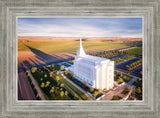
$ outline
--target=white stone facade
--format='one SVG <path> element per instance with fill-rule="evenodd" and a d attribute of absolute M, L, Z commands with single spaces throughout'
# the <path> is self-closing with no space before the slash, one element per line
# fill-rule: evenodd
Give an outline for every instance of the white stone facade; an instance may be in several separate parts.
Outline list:
<path fill-rule="evenodd" d="M 74 75 L 78 76 L 78 77 L 87 82 L 92 86 L 95 88 L 103 90 L 105 87 L 108 90 L 112 88 L 114 85 L 114 61 L 112 61 L 108 59 L 98 57 L 94 56 L 86 55 L 86 54 L 83 49 L 81 41 L 81 38 L 80 41 L 79 47 L 77 52 L 77 56 L 75 57 L 74 66 L 73 64 L 73 69 Z"/>

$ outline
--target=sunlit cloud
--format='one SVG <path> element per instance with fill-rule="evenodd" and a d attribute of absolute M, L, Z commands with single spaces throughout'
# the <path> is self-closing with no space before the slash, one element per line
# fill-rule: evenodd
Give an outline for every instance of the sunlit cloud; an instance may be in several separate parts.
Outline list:
<path fill-rule="evenodd" d="M 18 36 L 36 36 L 55 37 L 131 37 L 133 38 L 142 37 L 142 18 L 19 18 L 18 21 Z"/>

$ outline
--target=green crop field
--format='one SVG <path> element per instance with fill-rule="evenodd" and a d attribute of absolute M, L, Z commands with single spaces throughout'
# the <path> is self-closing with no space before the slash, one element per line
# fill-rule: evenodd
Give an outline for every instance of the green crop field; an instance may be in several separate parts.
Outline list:
<path fill-rule="evenodd" d="M 73 52 L 77 51 L 77 49 L 79 46 L 79 41 L 51 41 L 49 42 L 18 42 L 18 51 L 30 51 L 30 48 L 38 49 L 39 50 L 46 53 L 52 53 L 69 52 Z M 85 51 L 87 51 L 89 49 L 106 49 L 123 48 L 128 47 L 132 44 L 126 43 L 120 43 L 110 42 L 94 41 L 83 41 L 83 46 Z"/>
<path fill-rule="evenodd" d="M 138 56 L 142 56 L 142 48 L 137 48 L 139 47 L 135 48 L 134 48 L 126 50 L 124 51 L 130 54 L 133 54 Z"/>

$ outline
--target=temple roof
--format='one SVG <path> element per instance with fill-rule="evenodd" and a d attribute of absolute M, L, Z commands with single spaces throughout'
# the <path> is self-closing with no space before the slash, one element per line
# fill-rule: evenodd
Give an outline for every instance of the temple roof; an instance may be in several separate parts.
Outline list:
<path fill-rule="evenodd" d="M 99 63 L 101 63 L 103 60 L 103 62 L 110 61 L 112 60 L 104 58 L 103 58 L 95 56 L 87 55 L 86 54 L 83 48 L 81 38 L 80 39 L 79 48 L 78 49 L 76 59 L 78 59 L 82 61 L 87 63 L 94 64 L 98 62 Z"/>

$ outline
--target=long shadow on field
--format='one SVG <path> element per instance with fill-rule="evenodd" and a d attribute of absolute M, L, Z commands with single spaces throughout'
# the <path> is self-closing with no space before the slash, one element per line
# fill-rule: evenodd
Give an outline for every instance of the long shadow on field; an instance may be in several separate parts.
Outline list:
<path fill-rule="evenodd" d="M 36 65 L 41 65 L 42 63 L 40 62 L 44 62 L 45 64 L 49 64 L 53 62 L 53 63 L 57 63 L 63 61 L 67 61 L 71 59 L 72 58 L 74 57 L 67 55 L 64 54 L 63 56 L 53 55 L 55 56 L 42 52 L 42 51 L 31 47 L 27 45 L 24 46 L 28 47 L 36 56 L 34 56 L 38 59 L 33 59 L 29 58 L 31 62 L 35 64 Z M 64 58 L 65 55 L 67 58 Z"/>
<path fill-rule="evenodd" d="M 45 61 L 46 59 L 53 58 L 52 56 L 39 50 L 26 45 L 25 46 L 27 47 L 36 55 L 40 57 L 39 59 Z"/>

